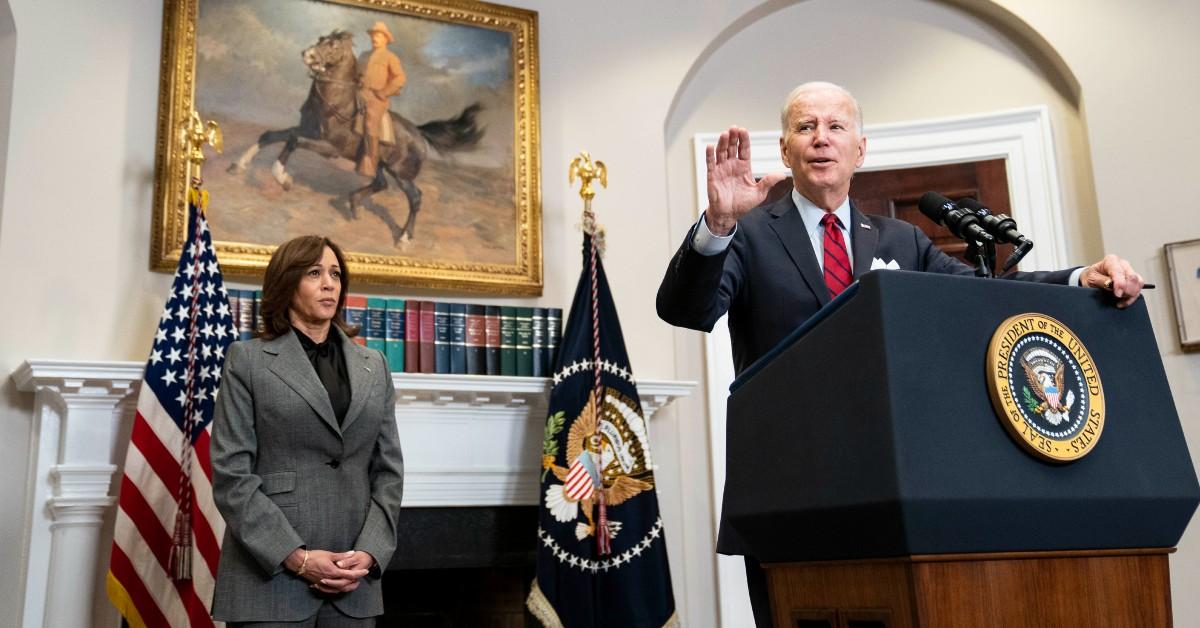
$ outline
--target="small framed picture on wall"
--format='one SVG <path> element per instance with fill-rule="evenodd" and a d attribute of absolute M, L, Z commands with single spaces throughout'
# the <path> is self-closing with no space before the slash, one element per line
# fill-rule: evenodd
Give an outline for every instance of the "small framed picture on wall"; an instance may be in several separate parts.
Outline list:
<path fill-rule="evenodd" d="M 1179 333 L 1181 346 L 1184 351 L 1200 351 L 1200 239 L 1171 243 L 1164 245 Z"/>

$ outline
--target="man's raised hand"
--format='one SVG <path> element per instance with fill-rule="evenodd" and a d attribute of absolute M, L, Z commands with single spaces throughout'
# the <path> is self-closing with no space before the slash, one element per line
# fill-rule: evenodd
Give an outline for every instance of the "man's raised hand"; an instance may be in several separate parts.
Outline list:
<path fill-rule="evenodd" d="M 732 231 L 737 220 L 751 209 L 764 201 L 770 189 L 787 176 L 781 173 L 766 174 L 759 182 L 754 180 L 750 157 L 750 140 L 748 130 L 733 125 L 719 136 L 717 146 L 708 145 L 705 150 L 706 162 L 708 205 L 705 216 L 706 225 L 714 235 L 727 235 Z"/>

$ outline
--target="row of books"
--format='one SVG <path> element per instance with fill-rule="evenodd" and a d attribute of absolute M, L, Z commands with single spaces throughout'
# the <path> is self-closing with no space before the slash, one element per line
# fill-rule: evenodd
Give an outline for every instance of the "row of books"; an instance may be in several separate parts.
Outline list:
<path fill-rule="evenodd" d="M 385 353 L 392 372 L 529 376 L 544 377 L 550 375 L 561 343 L 562 308 L 501 306 L 368 297 L 350 294 L 346 298 L 345 316 L 348 324 L 358 326 L 360 331 L 354 341 Z M 230 305 L 237 319 L 240 339 L 250 339 L 261 326 L 259 311 L 262 291 L 231 289 L 229 293 Z"/>

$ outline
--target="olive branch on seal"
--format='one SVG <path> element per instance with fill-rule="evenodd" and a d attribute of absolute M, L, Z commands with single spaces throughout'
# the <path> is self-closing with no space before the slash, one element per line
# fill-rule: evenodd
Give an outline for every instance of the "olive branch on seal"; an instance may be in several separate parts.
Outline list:
<path fill-rule="evenodd" d="M 1031 414 L 1037 414 L 1040 404 L 1033 395 L 1029 387 L 1027 386 L 1023 386 L 1023 403 Z"/>
<path fill-rule="evenodd" d="M 558 454 L 558 444 L 556 440 L 557 434 L 561 432 L 565 424 L 565 415 L 562 410 L 548 417 L 544 432 L 543 457 L 550 456 L 555 458 Z M 544 481 L 549 468 L 544 468 L 540 481 Z"/>

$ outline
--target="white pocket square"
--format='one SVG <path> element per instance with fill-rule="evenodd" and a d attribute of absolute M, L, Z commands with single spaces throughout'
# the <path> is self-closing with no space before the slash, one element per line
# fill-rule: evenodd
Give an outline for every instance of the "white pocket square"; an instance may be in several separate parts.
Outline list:
<path fill-rule="evenodd" d="M 885 263 L 881 258 L 873 258 L 870 270 L 882 269 L 893 270 L 899 270 L 900 268 L 899 264 L 894 259 Z"/>

